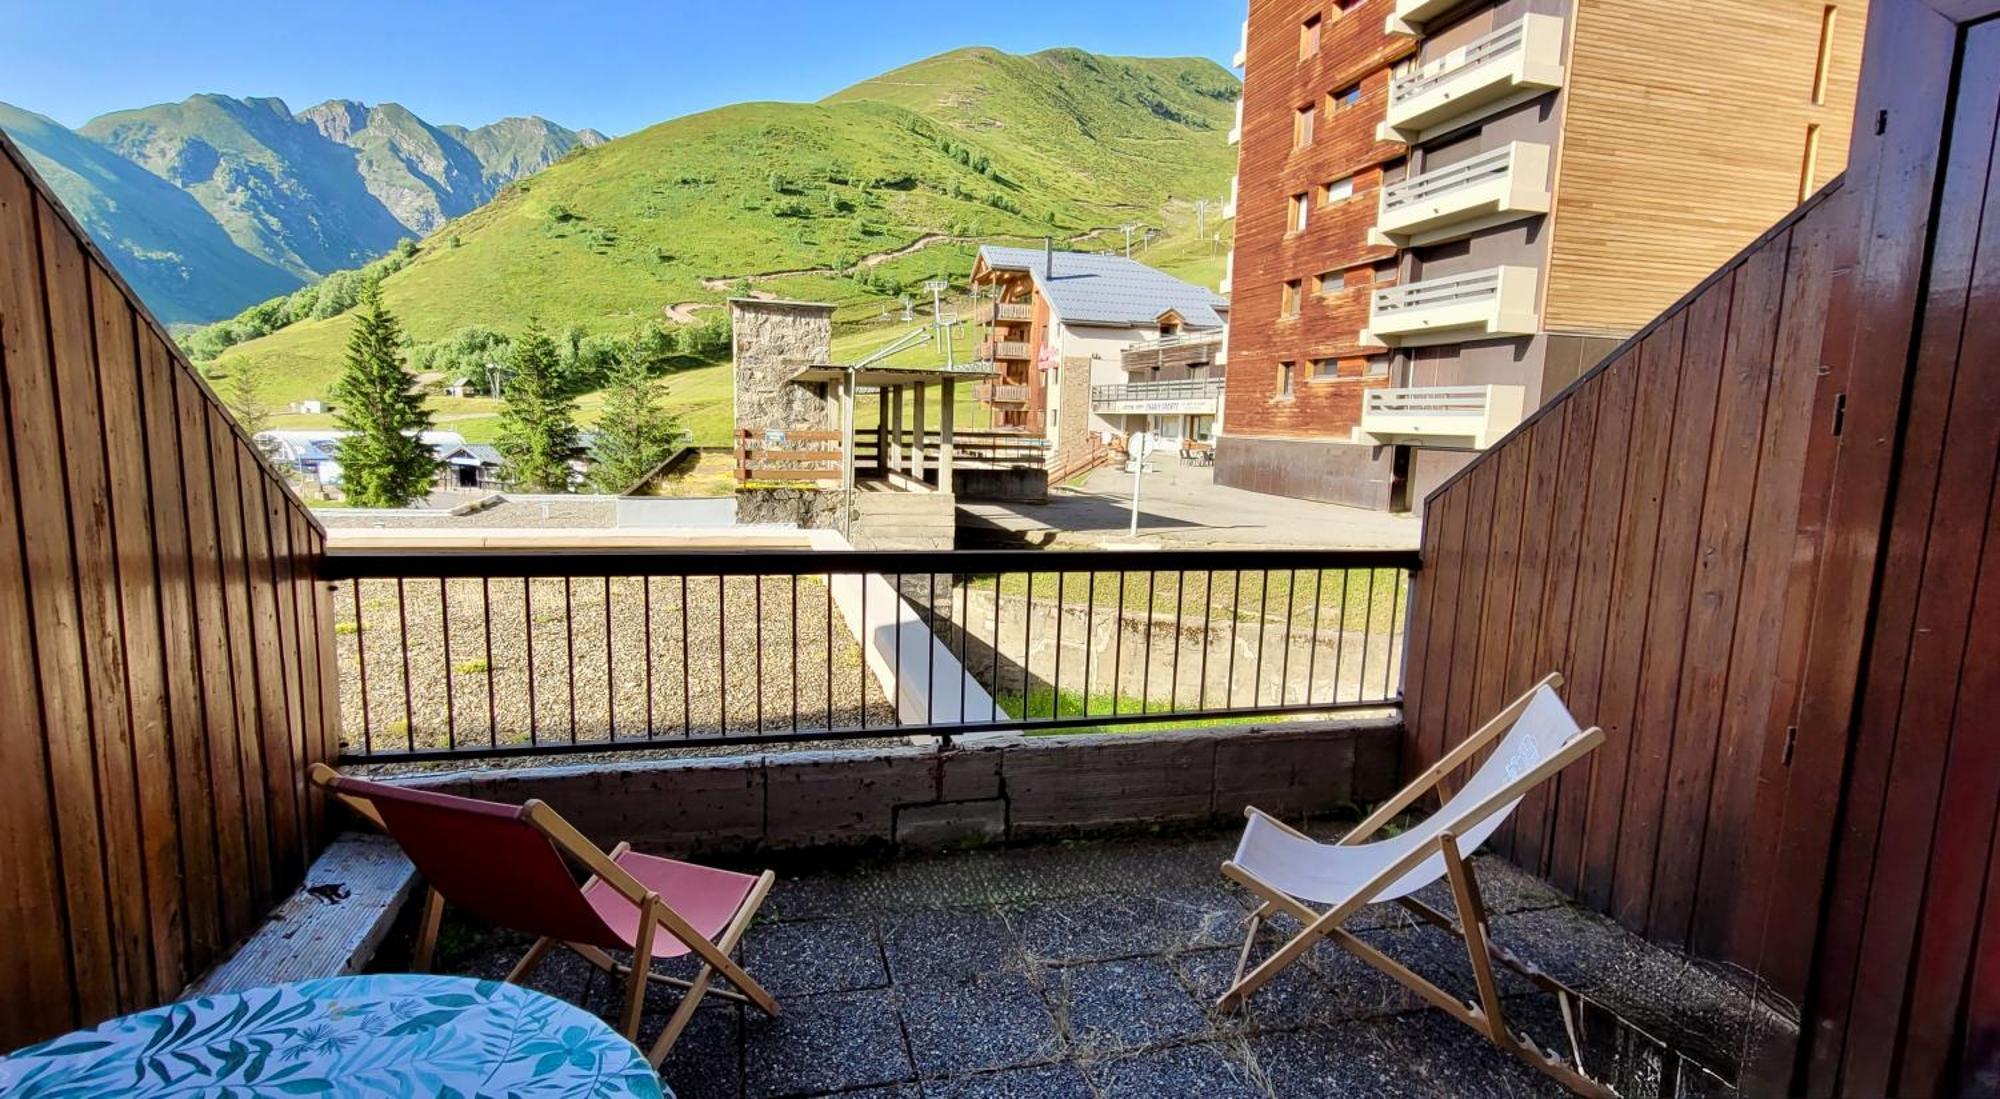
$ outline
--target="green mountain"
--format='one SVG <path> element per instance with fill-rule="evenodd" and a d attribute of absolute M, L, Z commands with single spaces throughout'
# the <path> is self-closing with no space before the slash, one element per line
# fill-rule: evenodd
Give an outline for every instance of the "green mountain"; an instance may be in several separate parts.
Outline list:
<path fill-rule="evenodd" d="M 1046 234 L 1071 247 L 1123 245 L 1118 226 L 1137 222 L 1165 232 L 1203 276 L 1215 260 L 1212 242 L 1192 249 L 1193 200 L 1226 195 L 1235 157 L 1225 138 L 1240 85 L 1230 73 L 1206 59 L 1120 59 L 1065 49 L 1024 56 L 971 47 L 873 78 L 815 104 L 745 103 L 673 120 L 566 157 L 439 230 L 383 281 L 385 299 L 419 345 L 443 340 L 473 325 L 516 332 L 527 317 L 606 336 L 706 319 L 729 294 L 753 292 L 837 302 L 844 331 L 900 313 L 899 296 L 940 273 L 963 282 L 979 241 L 1039 242 Z M 266 369 L 281 400 L 323 395 L 339 366 L 348 317 L 299 320 L 225 351 L 212 368 L 225 373 L 252 359 Z"/>
<path fill-rule="evenodd" d="M 477 142 L 495 157 L 491 162 L 449 129 L 432 125 L 395 103 L 370 108 L 350 101 L 329 101 L 295 115 L 279 99 L 198 95 L 181 102 L 107 114 L 85 124 L 78 132 L 193 195 L 245 250 L 305 279 L 360 265 L 388 251 L 402 238 L 422 235 L 489 200 L 501 185 L 580 146 L 601 141 L 601 135 L 579 134 L 537 119 L 515 120 L 463 134 L 515 135 Z"/>
<path fill-rule="evenodd" d="M 241 249 L 193 196 L 42 115 L 0 104 L 0 126 L 13 138 L 119 270 L 166 323 L 202 322 L 227 314 L 249 303 L 300 285 L 302 279 Z"/>

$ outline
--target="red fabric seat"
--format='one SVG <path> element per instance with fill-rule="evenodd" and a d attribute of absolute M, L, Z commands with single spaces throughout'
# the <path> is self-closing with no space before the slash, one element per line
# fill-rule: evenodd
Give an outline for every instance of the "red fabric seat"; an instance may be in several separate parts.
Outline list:
<path fill-rule="evenodd" d="M 759 879 L 755 876 L 626 851 L 614 861 L 647 888 L 660 895 L 696 932 L 713 941 L 728 925 Z M 583 892 L 587 901 L 611 931 L 621 938 L 625 949 L 635 946 L 639 920 L 638 907 L 605 883 L 593 879 Z M 662 927 L 656 934 L 652 950 L 655 957 L 680 957 L 692 949 Z"/>

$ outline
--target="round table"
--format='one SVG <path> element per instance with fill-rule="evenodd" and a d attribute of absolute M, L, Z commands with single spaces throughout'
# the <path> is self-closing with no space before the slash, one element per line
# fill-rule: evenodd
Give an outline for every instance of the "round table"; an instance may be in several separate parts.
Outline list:
<path fill-rule="evenodd" d="M 114 1094 L 130 1099 L 156 1094 L 457 1096 L 550 1094 L 667 1097 L 652 1067 L 635 1047 L 600 1019 L 568 1003 L 506 983 L 437 976 L 384 974 L 323 979 L 180 1002 L 120 1018 L 18 1051 L 0 1061 L 0 1094 L 23 1097 L 44 1094 Z"/>

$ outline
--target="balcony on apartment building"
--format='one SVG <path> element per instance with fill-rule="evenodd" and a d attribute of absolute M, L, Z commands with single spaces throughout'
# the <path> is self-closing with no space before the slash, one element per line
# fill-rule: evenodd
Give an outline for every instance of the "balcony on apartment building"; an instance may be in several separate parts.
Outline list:
<path fill-rule="evenodd" d="M 1386 22 L 1385 32 L 1390 34 L 1421 35 L 1423 25 L 1465 4 L 1468 0 L 1397 0 Z"/>
<path fill-rule="evenodd" d="M 1030 386 L 1019 384 L 992 383 L 977 385 L 974 389 L 975 399 L 982 403 L 993 405 L 1024 406 L 1029 403 L 1031 391 Z"/>
<path fill-rule="evenodd" d="M 1532 335 L 1538 328 L 1536 302 L 1538 271 L 1534 267 L 1505 265 L 1494 268 L 1410 283 L 1378 290 L 1371 300 L 1369 327 L 1362 333 L 1362 342 L 1404 347 L 1457 342 L 1503 336 Z"/>
<path fill-rule="evenodd" d="M 1029 343 L 1024 340 L 988 340 L 980 343 L 976 349 L 976 358 L 980 361 L 999 362 L 1028 361 L 1033 357 Z"/>
<path fill-rule="evenodd" d="M 1243 103 L 1240 97 L 1236 103 L 1234 124 L 1227 135 L 1227 143 L 1233 146 L 1241 143 L 1243 124 Z"/>
<path fill-rule="evenodd" d="M 1563 85 L 1565 76 L 1561 59 L 1564 31 L 1563 20 L 1552 15 L 1529 14 L 1393 81 L 1386 116 L 1378 135 L 1383 139 L 1411 143 L 1470 122 Z"/>
<path fill-rule="evenodd" d="M 1481 229 L 1550 210 L 1550 147 L 1537 143 L 1513 142 L 1504 147 L 1384 187 L 1380 193 L 1376 226 L 1368 233 L 1371 245 L 1407 247 L 1461 238 Z"/>
<path fill-rule="evenodd" d="M 1023 302 L 993 302 L 981 307 L 974 315 L 975 323 L 986 325 L 1017 323 L 1030 323 L 1033 318 L 1033 307 L 1031 303 Z"/>
<path fill-rule="evenodd" d="M 1359 431 L 1367 440 L 1380 445 L 1414 445 L 1438 448 L 1485 450 L 1519 423 L 1524 415 L 1524 390 L 1521 386 L 1488 384 L 1374 389 L 1366 394 Z"/>
<path fill-rule="evenodd" d="M 1094 386 L 1091 390 L 1092 411 L 1102 414 L 1216 415 L 1224 388 L 1224 378 L 1209 378 Z"/>

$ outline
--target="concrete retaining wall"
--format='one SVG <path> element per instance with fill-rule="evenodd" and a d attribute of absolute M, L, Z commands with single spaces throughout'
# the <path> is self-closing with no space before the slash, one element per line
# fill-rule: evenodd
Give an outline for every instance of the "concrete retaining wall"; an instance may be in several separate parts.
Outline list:
<path fill-rule="evenodd" d="M 1381 800 L 1395 791 L 1400 722 L 1393 719 L 1332 721 L 1279 727 L 1006 739 L 941 751 L 925 747 L 776 753 L 764 755 L 429 774 L 395 780 L 427 789 L 512 803 L 539 797 L 602 845 L 628 840 L 641 850 L 684 857 L 774 850 L 886 843 L 926 847 L 1054 838 L 1238 820 L 1246 803 L 1294 820 Z"/>

